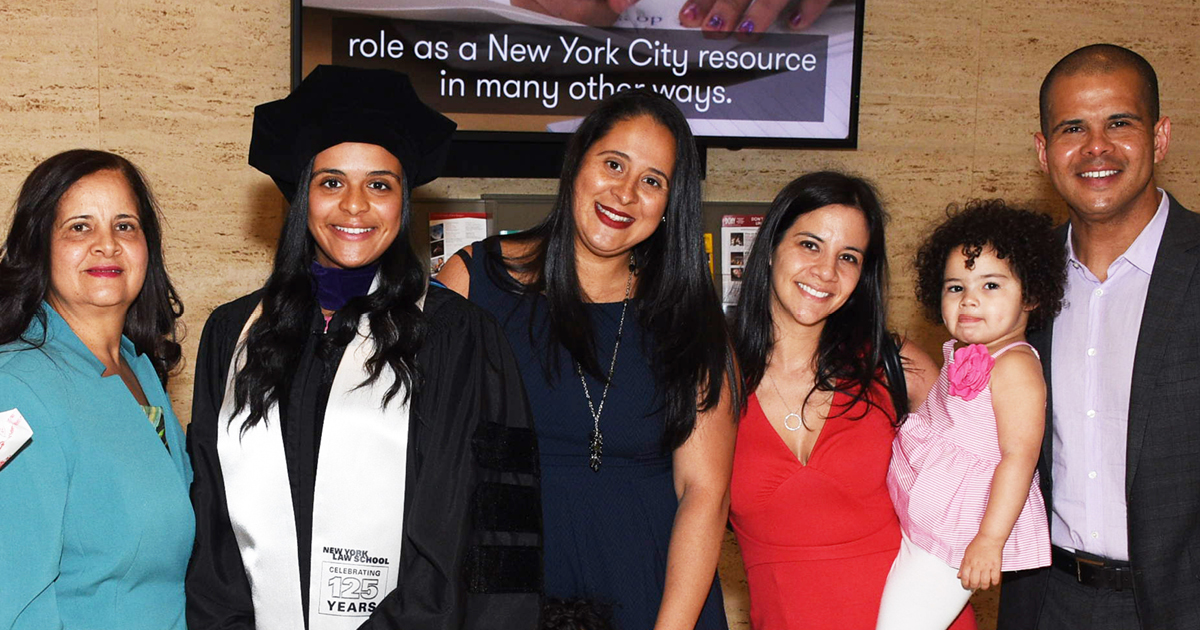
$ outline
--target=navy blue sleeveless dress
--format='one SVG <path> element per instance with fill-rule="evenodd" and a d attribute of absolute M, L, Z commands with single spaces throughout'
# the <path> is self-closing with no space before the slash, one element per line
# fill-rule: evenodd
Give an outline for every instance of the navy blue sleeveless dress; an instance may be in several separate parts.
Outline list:
<path fill-rule="evenodd" d="M 669 540 L 678 503 L 674 490 L 671 456 L 660 452 L 663 412 L 637 318 L 637 301 L 630 301 L 613 379 L 599 423 L 603 436 L 603 459 L 599 473 L 589 467 L 589 438 L 593 422 L 573 360 L 563 347 L 556 348 L 558 362 L 548 381 L 544 365 L 547 357 L 548 313 L 544 298 L 531 299 L 516 292 L 518 286 L 500 262 L 498 238 L 474 244 L 470 264 L 470 300 L 491 313 L 502 326 L 518 362 L 534 417 L 540 448 L 546 596 L 567 598 L 582 597 L 611 604 L 617 630 L 650 630 L 654 626 L 664 587 Z M 611 359 L 622 306 L 620 302 L 588 305 L 596 335 L 597 361 L 606 372 Z M 695 628 L 705 630 L 725 630 L 727 626 L 719 584 L 715 579 Z M 604 383 L 585 375 L 594 405 L 599 405 Z"/>

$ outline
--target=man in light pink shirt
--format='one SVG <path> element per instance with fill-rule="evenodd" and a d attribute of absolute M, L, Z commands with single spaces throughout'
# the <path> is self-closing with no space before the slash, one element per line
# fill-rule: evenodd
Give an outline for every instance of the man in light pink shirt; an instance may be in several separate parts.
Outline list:
<path fill-rule="evenodd" d="M 1200 219 L 1155 185 L 1154 168 L 1166 155 L 1171 135 L 1171 120 L 1159 115 L 1157 77 L 1143 57 L 1123 48 L 1100 44 L 1076 50 L 1057 63 L 1041 85 L 1041 131 L 1034 136 L 1041 167 L 1068 206 L 1070 221 L 1063 229 L 1069 264 L 1064 308 L 1050 328 L 1029 337 L 1041 354 L 1050 395 L 1040 468 L 1043 492 L 1050 516 L 1053 565 L 1048 569 L 1006 574 L 1001 595 L 999 630 L 1145 629 L 1200 629 L 1200 272 Z"/>

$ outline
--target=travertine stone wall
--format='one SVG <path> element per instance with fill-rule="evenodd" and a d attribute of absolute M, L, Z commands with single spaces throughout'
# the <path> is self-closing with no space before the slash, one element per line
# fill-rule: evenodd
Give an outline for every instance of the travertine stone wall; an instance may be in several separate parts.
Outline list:
<path fill-rule="evenodd" d="M 266 272 L 283 205 L 269 180 L 245 165 L 253 105 L 285 95 L 288 86 L 290 6 L 288 0 L 4 0 L 0 5 L 0 193 L 5 222 L 23 176 L 40 160 L 68 147 L 96 147 L 123 153 L 145 170 L 167 217 L 166 244 L 169 268 L 187 307 L 185 356 L 193 358 L 203 322 L 213 307 L 259 286 Z M 867 0 L 858 151 L 716 150 L 710 152 L 706 198 L 725 201 L 768 201 L 778 188 L 803 171 L 831 166 L 867 175 L 879 183 L 892 211 L 893 315 L 895 327 L 909 332 L 928 350 L 936 350 L 945 333 L 921 321 L 912 298 L 909 260 L 916 243 L 947 202 L 991 195 L 1027 201 L 1062 216 L 1062 207 L 1037 169 L 1031 136 L 1037 125 L 1036 92 L 1042 76 L 1057 59 L 1077 46 L 1103 40 L 1130 46 L 1147 57 L 1160 73 L 1163 110 L 1175 123 L 1170 154 L 1160 169 L 1160 182 L 1186 204 L 1200 205 L 1200 96 L 1195 89 L 1200 9 L 1196 0 L 1134 0 L 1118 3 L 1016 0 Z M 546 180 L 440 180 L 419 191 L 423 197 L 473 198 L 485 193 L 554 193 L 554 182 Z M 722 566 L 732 626 L 746 627 L 747 602 L 735 548 L 729 544 Z M 189 363 L 169 387 L 182 419 L 189 416 L 192 369 Z M 976 598 L 984 628 L 994 619 L 994 596 Z"/>

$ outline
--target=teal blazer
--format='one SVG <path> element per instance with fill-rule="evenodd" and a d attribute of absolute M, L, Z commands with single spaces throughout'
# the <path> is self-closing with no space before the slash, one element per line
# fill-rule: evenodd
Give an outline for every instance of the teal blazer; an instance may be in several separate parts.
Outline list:
<path fill-rule="evenodd" d="M 121 354 L 133 369 L 150 404 L 163 407 L 169 452 L 119 376 L 101 377 L 104 367 L 53 309 L 43 302 L 45 342 L 39 349 L 19 341 L 0 346 L 0 411 L 17 408 L 34 431 L 32 441 L 0 470 L 0 628 L 39 630 L 67 629 L 185 630 L 184 579 L 194 537 L 194 518 L 188 494 L 191 473 L 182 430 L 148 357 L 136 354 L 132 341 L 122 337 Z M 24 338 L 41 340 L 43 327 L 36 316 Z"/>

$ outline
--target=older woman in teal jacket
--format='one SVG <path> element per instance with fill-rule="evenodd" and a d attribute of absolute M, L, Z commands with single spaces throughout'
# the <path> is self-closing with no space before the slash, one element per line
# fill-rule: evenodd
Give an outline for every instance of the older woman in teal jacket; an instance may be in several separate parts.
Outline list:
<path fill-rule="evenodd" d="M 25 420 L 33 437 L 0 468 L 0 627 L 43 630 L 59 628 L 184 629 L 184 578 L 193 540 L 194 520 L 187 493 L 191 475 L 183 435 L 162 385 L 181 354 L 173 331 L 182 309 L 164 269 L 156 207 L 140 173 L 127 160 L 107 152 L 76 150 L 54 156 L 35 168 L 23 185 L 0 262 L 0 415 Z"/>

